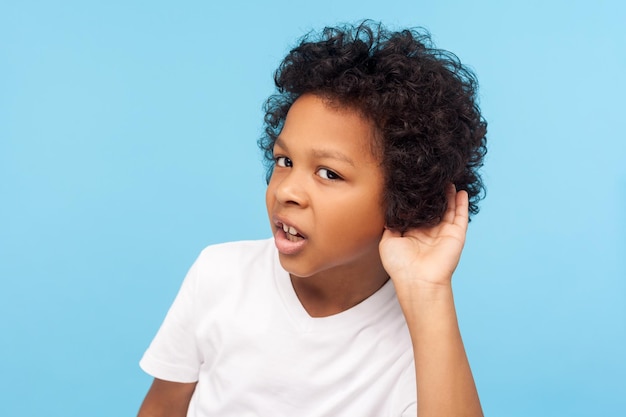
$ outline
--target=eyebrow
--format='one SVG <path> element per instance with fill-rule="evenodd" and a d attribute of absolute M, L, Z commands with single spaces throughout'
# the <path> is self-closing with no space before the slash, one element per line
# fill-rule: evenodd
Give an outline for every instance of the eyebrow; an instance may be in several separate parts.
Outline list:
<path fill-rule="evenodd" d="M 317 158 L 325 158 L 338 160 L 350 164 L 351 166 L 355 166 L 354 162 L 351 158 L 344 154 L 340 152 L 332 150 L 322 149 L 315 149 L 312 151 L 312 155 Z M 282 139 L 279 137 L 275 140 L 275 144 L 288 151 L 288 148 Z"/>

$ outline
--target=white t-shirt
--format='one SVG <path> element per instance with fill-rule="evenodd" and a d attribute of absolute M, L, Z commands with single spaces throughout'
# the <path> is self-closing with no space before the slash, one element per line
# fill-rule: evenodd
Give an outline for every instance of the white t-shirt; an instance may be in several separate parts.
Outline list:
<path fill-rule="evenodd" d="M 203 251 L 190 270 L 160 329 L 140 362 L 142 369 L 156 378 L 177 382 L 198 382 L 188 410 L 188 416 L 244 417 L 248 416 L 287 417 L 327 416 L 338 417 L 416 416 L 416 391 L 413 356 L 409 333 L 390 279 L 377 293 L 350 309 L 329 317 L 311 318 L 295 295 L 288 273 L 281 268 L 273 239 L 259 241 L 242 241 L 210 246 Z"/>

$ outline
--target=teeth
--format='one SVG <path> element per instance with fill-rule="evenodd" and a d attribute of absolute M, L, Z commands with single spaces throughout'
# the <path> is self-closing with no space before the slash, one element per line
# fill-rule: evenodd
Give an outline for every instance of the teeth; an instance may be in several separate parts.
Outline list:
<path fill-rule="evenodd" d="M 295 236 L 299 233 L 298 232 L 293 226 L 288 226 L 284 224 L 282 226 L 284 232 L 292 235 Z"/>

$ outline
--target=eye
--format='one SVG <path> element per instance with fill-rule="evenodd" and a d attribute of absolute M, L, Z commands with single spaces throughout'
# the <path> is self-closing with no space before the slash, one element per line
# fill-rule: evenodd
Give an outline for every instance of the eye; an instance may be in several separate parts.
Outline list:
<path fill-rule="evenodd" d="M 340 180 L 342 179 L 339 175 L 332 171 L 328 169 L 324 168 L 320 168 L 317 172 L 320 177 L 325 179 L 332 180 Z"/>
<path fill-rule="evenodd" d="M 275 162 L 276 166 L 283 167 L 289 167 L 293 166 L 293 165 L 292 161 L 289 158 L 282 156 L 275 158 Z"/>

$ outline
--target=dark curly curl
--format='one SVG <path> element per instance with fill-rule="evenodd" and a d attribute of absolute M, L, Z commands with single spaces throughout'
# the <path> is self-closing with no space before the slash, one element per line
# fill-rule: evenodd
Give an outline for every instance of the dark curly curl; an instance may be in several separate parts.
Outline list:
<path fill-rule="evenodd" d="M 297 98 L 306 93 L 315 94 L 338 105 L 353 109 L 375 123 L 385 181 L 384 201 L 386 224 L 390 229 L 405 231 L 410 228 L 438 223 L 446 208 L 446 186 L 453 182 L 457 189 L 468 191 L 470 214 L 479 212 L 478 203 L 484 195 L 484 187 L 478 171 L 486 153 L 486 123 L 476 102 L 477 80 L 473 73 L 463 65 L 454 54 L 434 47 L 427 31 L 415 29 L 392 32 L 369 20 L 354 26 L 326 28 L 318 35 L 309 33 L 285 58 L 274 75 L 277 92 L 265 102 L 265 134 L 258 142 L 264 152 L 268 181 L 273 168 L 273 148 L 291 106 Z"/>

